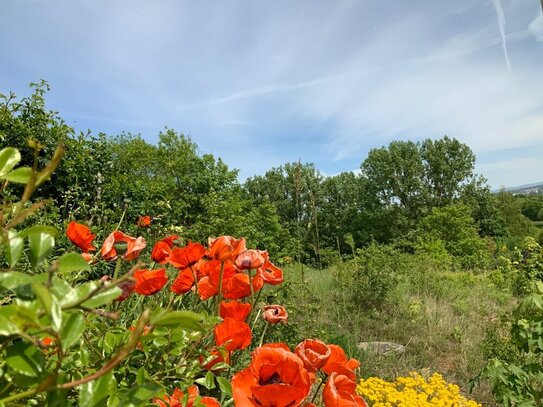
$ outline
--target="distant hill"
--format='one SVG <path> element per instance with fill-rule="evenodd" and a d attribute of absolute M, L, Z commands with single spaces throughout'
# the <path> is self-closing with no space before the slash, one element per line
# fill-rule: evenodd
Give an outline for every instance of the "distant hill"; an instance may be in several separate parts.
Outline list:
<path fill-rule="evenodd" d="M 543 181 L 539 182 L 530 184 L 526 184 L 518 186 L 505 188 L 506 191 L 515 194 L 543 194 Z"/>

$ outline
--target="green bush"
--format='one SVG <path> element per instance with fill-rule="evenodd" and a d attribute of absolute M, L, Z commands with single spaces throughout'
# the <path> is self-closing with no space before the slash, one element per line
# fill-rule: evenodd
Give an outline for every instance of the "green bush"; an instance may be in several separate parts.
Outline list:
<path fill-rule="evenodd" d="M 497 399 L 506 406 L 543 406 L 543 282 L 537 282 L 535 291 L 523 299 L 513 313 L 509 338 L 502 338 L 490 337 L 486 342 L 494 345 L 497 352 L 496 357 L 490 360 L 480 376 L 490 381 L 493 392 Z"/>
<path fill-rule="evenodd" d="M 382 308 L 386 303 L 392 289 L 397 285 L 398 279 L 398 273 L 401 263 L 401 253 L 391 246 L 372 243 L 368 247 L 358 250 L 355 258 L 340 268 L 336 275 L 338 289 L 344 293 L 352 307 L 359 310 L 366 310 L 369 308 Z"/>
<path fill-rule="evenodd" d="M 444 259 L 448 253 L 457 269 L 482 269 L 489 266 L 491 262 L 492 248 L 487 241 L 479 236 L 476 224 L 471 215 L 469 208 L 463 205 L 451 205 L 441 208 L 436 208 L 428 215 L 420 221 L 417 232 L 417 250 Z"/>

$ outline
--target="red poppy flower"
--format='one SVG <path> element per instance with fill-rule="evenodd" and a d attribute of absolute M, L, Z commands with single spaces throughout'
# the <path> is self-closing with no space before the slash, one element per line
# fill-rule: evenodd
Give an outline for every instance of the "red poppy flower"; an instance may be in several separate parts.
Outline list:
<path fill-rule="evenodd" d="M 331 352 L 330 356 L 326 364 L 322 367 L 322 371 L 329 375 L 334 372 L 348 377 L 352 380 L 356 380 L 356 376 L 353 370 L 360 366 L 360 362 L 355 359 L 348 359 L 346 355 L 344 350 L 338 345 L 330 344 L 328 346 Z"/>
<path fill-rule="evenodd" d="M 290 349 L 288 345 L 282 342 L 278 342 L 274 343 L 267 343 L 261 346 L 263 347 L 278 348 L 283 349 L 290 352 Z"/>
<path fill-rule="evenodd" d="M 202 404 L 209 407 L 220 407 L 219 402 L 215 398 L 211 397 L 199 397 L 199 391 L 197 385 L 192 385 L 187 389 L 188 397 L 186 407 L 193 407 L 197 399 L 200 406 Z M 153 399 L 153 403 L 157 404 L 162 407 L 181 407 L 185 406 L 183 403 L 184 393 L 178 388 L 176 388 L 171 396 L 166 395 L 161 399 Z"/>
<path fill-rule="evenodd" d="M 146 243 L 144 237 L 133 238 L 119 231 L 114 231 L 105 239 L 100 252 L 106 261 L 117 259 L 117 255 L 123 255 L 123 259 L 129 261 L 138 257 L 141 251 L 146 247 Z"/>
<path fill-rule="evenodd" d="M 69 239 L 72 243 L 78 247 L 85 253 L 96 250 L 96 248 L 91 244 L 95 237 L 87 226 L 78 223 L 72 220 L 67 227 L 66 234 Z"/>
<path fill-rule="evenodd" d="M 209 276 L 204 276 L 206 277 L 201 278 L 198 282 L 197 288 L 199 296 L 201 300 L 206 300 L 218 294 L 218 287 L 211 283 L 211 278 L 210 280 Z"/>
<path fill-rule="evenodd" d="M 279 305 L 266 305 L 263 310 L 262 316 L 265 321 L 271 324 L 286 323 L 288 318 L 288 314 L 285 308 Z"/>
<path fill-rule="evenodd" d="M 265 283 L 272 285 L 278 285 L 284 282 L 283 272 L 280 268 L 276 267 L 272 262 L 266 261 L 264 265 L 259 269 L 259 271 Z"/>
<path fill-rule="evenodd" d="M 224 279 L 223 284 L 223 294 L 224 298 L 229 299 L 238 299 L 245 298 L 251 295 L 251 287 L 250 280 L 248 275 L 244 273 L 235 273 L 235 274 Z M 262 288 L 263 282 L 262 278 L 257 274 L 251 280 L 253 287 L 253 292 L 257 292 Z"/>
<path fill-rule="evenodd" d="M 236 267 L 240 270 L 244 270 L 257 269 L 263 266 L 265 262 L 265 259 L 260 251 L 252 249 L 246 250 L 240 253 L 236 258 L 234 263 Z"/>
<path fill-rule="evenodd" d="M 209 238 L 208 245 L 208 253 L 210 257 L 216 260 L 223 261 L 228 261 L 226 260 L 234 261 L 238 254 L 246 250 L 245 239 L 236 239 L 230 236 L 221 236 L 215 239 Z"/>
<path fill-rule="evenodd" d="M 223 318 L 232 318 L 239 321 L 245 321 L 247 317 L 251 311 L 251 304 L 247 303 L 243 303 L 236 301 L 226 302 L 222 301 L 220 305 L 220 316 Z"/>
<path fill-rule="evenodd" d="M 296 346 L 295 353 L 303 362 L 306 369 L 311 372 L 315 372 L 326 364 L 331 355 L 331 350 L 325 343 L 317 339 L 307 339 Z"/>
<path fill-rule="evenodd" d="M 151 270 L 142 269 L 134 272 L 134 278 L 136 282 L 134 286 L 134 290 L 139 294 L 144 295 L 151 295 L 161 290 L 167 282 L 168 278 L 165 269 L 161 269 Z"/>
<path fill-rule="evenodd" d="M 198 243 L 193 243 L 189 241 L 189 243 L 185 247 L 181 248 L 177 248 L 173 249 L 170 255 L 169 259 L 169 263 L 173 266 L 179 269 L 187 268 L 193 265 L 199 261 L 205 254 L 205 250 L 204 246 Z"/>
<path fill-rule="evenodd" d="M 223 320 L 223 322 L 217 325 L 214 330 L 215 341 L 217 346 L 224 346 L 229 351 L 243 349 L 250 345 L 252 338 L 251 330 L 248 324 L 242 321 L 239 321 L 228 317 Z"/>
<path fill-rule="evenodd" d="M 231 382 L 235 406 L 247 407 L 251 406 L 268 407 L 298 407 L 308 395 L 311 387 L 311 379 L 301 360 L 291 352 L 281 348 L 260 347 L 253 352 L 251 364 L 245 369 L 235 374 Z"/>
<path fill-rule="evenodd" d="M 211 350 L 210 354 L 213 358 L 207 363 L 202 365 L 202 368 L 213 371 L 217 372 L 223 370 L 221 367 L 221 369 L 215 368 L 216 364 L 223 363 L 230 364 L 230 352 L 226 350 L 220 350 L 215 348 Z M 204 360 L 201 356 L 200 363 L 204 363 Z"/>
<path fill-rule="evenodd" d="M 145 228 L 150 226 L 151 222 L 151 217 L 147 215 L 143 215 L 145 216 L 140 216 L 137 222 L 137 225 L 142 228 Z"/>
<path fill-rule="evenodd" d="M 192 271 L 188 268 L 180 271 L 178 275 L 174 281 L 171 287 L 171 291 L 179 295 L 184 294 L 191 290 L 194 285 L 194 276 Z"/>
<path fill-rule="evenodd" d="M 165 243 L 171 248 L 174 246 L 175 241 L 179 239 L 179 236 L 177 235 L 170 235 L 160 240 Z"/>
<path fill-rule="evenodd" d="M 241 274 L 243 273 L 238 273 L 233 263 L 229 261 L 223 262 L 213 260 L 205 264 L 204 268 L 207 268 L 206 272 L 210 279 L 213 284 L 218 287 L 221 275 L 221 271 L 222 269 L 223 287 L 223 293 L 224 291 L 225 281 L 237 274 Z"/>
<path fill-rule="evenodd" d="M 171 250 L 167 243 L 166 243 L 162 241 L 158 241 L 154 246 L 151 255 L 152 260 L 159 264 L 164 264 L 167 262 L 171 252 Z"/>
<path fill-rule="evenodd" d="M 233 263 L 229 261 L 223 262 L 216 260 L 197 262 L 196 271 L 199 275 L 198 288 L 198 292 L 201 299 L 206 300 L 218 294 L 219 283 L 222 269 L 222 276 L 223 280 L 222 287 L 222 292 L 227 299 L 239 299 L 250 295 L 250 287 L 248 283 L 249 279 L 248 276 L 241 273 L 237 273 Z M 235 277 L 237 279 L 242 278 L 245 286 L 241 287 L 234 281 L 229 281 Z M 246 277 L 237 277 L 238 275 Z M 253 283 L 256 281 L 253 277 Z M 257 285 L 253 284 L 254 288 Z"/>
<path fill-rule="evenodd" d="M 366 402 L 361 397 L 356 394 L 356 382 L 343 375 L 339 375 L 334 372 L 330 376 L 323 390 L 323 399 L 325 407 L 338 407 L 342 406 L 363 407 L 367 407 Z"/>

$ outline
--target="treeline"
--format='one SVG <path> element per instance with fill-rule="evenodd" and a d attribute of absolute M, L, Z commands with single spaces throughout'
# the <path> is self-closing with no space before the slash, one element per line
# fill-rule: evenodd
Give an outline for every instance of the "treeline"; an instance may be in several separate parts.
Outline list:
<path fill-rule="evenodd" d="M 386 147 L 371 150 L 362 163 L 360 174 L 347 172 L 326 178 L 310 163 L 288 163 L 240 183 L 236 171 L 211 154 L 201 154 L 192 139 L 169 128 L 160 132 L 156 146 L 147 142 L 138 135 L 76 134 L 57 113 L 47 110 L 45 102 L 47 83 L 34 84 L 34 92 L 28 97 L 18 98 L 14 95 L 0 95 L 0 145 L 20 148 L 28 164 L 33 162 L 33 150 L 28 147 L 28 140 L 35 140 L 42 145 L 41 154 L 45 160 L 59 143 L 66 147 L 65 156 L 51 183 L 40 190 L 39 197 L 51 203 L 38 222 L 66 222 L 73 219 L 98 226 L 97 231 L 113 228 L 122 220 L 127 228 L 134 227 L 140 215 L 151 215 L 154 233 L 175 232 L 188 239 L 202 240 L 208 236 L 227 234 L 246 237 L 251 246 L 268 248 L 274 258 L 292 257 L 303 262 L 324 266 L 373 242 L 389 244 L 408 252 L 425 251 L 438 256 L 448 256 L 454 264 L 467 268 L 483 266 L 480 253 L 490 256 L 498 241 L 511 246 L 526 236 L 536 236 L 538 232 L 530 219 L 541 220 L 543 202 L 540 198 L 517 197 L 505 192 L 493 194 L 483 178 L 474 173 L 475 156 L 468 146 L 448 137 L 420 142 L 394 141 Z"/>

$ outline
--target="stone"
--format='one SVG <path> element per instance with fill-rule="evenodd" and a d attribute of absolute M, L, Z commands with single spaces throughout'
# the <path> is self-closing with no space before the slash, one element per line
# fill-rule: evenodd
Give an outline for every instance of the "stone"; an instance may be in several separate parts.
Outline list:
<path fill-rule="evenodd" d="M 367 352 L 370 351 L 377 354 L 382 354 L 384 355 L 394 353 L 401 354 L 405 352 L 405 346 L 390 342 L 374 341 L 372 342 L 360 342 L 357 346 L 358 348 L 363 350 Z"/>

